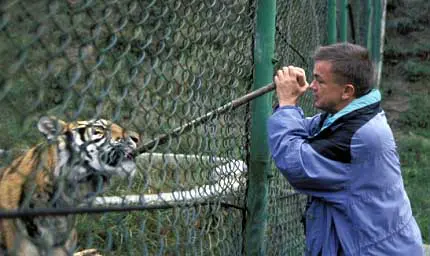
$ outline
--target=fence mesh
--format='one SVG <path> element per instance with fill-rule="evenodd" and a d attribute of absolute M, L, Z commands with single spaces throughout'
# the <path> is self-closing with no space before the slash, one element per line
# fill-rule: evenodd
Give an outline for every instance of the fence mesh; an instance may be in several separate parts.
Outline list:
<path fill-rule="evenodd" d="M 4 217 L 0 222 L 0 248 L 12 254 L 21 252 L 20 247 L 6 248 L 10 233 L 8 229 L 15 225 L 13 241 L 20 243 L 28 242 L 36 245 L 40 254 L 61 250 L 76 251 L 93 248 L 106 255 L 242 255 L 244 240 L 248 148 L 250 114 L 246 105 L 217 116 L 179 136 L 172 136 L 164 143 L 157 144 L 136 158 L 137 170 L 134 175 L 90 175 L 78 180 L 79 186 L 63 175 L 59 183 L 55 177 L 39 184 L 38 175 L 29 175 L 17 167 L 7 170 L 13 159 L 45 139 L 41 135 L 37 125 L 42 116 L 53 116 L 75 126 L 77 120 L 107 119 L 126 129 L 120 136 L 137 132 L 143 144 L 239 97 L 250 91 L 253 80 L 253 50 L 256 2 L 243 0 L 144 1 L 130 0 L 55 0 L 25 1 L 8 0 L 0 2 L 0 120 L 1 178 L 0 185 L 0 208 L 12 209 L 11 204 L 28 212 L 21 219 Z M 277 67 L 288 64 L 305 67 L 309 78 L 312 73 L 311 53 L 317 45 L 325 44 L 327 39 L 326 27 L 327 1 L 298 1 L 278 1 L 275 38 Z M 269 186 L 269 204 L 267 238 L 267 255 L 300 255 L 303 250 L 303 228 L 300 222 L 305 200 L 292 189 L 273 166 Z M 98 138 L 84 143 L 79 150 L 99 139 L 97 124 L 90 121 L 83 127 L 76 127 L 75 136 L 83 138 Z M 32 158 L 14 162 L 33 166 L 36 173 L 53 160 L 36 150 Z M 88 152 L 72 153 L 69 161 L 81 166 L 89 166 L 84 155 L 92 154 L 88 148 Z M 315 113 L 309 94 L 300 102 L 307 114 Z M 83 210 L 84 214 L 47 216 L 62 209 Z M 92 189 L 82 198 L 72 198 L 84 186 Z M 114 132 L 114 125 L 107 124 L 105 136 Z M 63 142 L 70 143 L 71 138 L 54 131 L 54 137 L 67 137 Z M 72 237 L 74 226 L 78 235 L 76 245 Z M 7 189 L 18 191 L 12 200 Z M 69 165 L 70 172 L 82 170 Z M 105 145 L 92 148 L 100 152 Z M 55 129 L 56 121 L 46 131 Z M 117 161 L 126 162 L 124 155 Z M 100 156 L 100 162 L 109 161 Z"/>
<path fill-rule="evenodd" d="M 277 8 L 276 31 L 275 37 L 276 56 L 279 61 L 277 66 L 287 65 L 291 65 L 303 67 L 307 73 L 307 77 L 312 77 L 313 62 L 311 57 L 313 52 L 317 46 L 325 44 L 327 39 L 327 30 L 326 26 L 327 10 L 327 5 L 326 1 L 277 1 Z M 294 190 L 286 181 L 273 165 L 272 170 L 272 175 L 269 185 L 269 202 L 267 238 L 267 255 L 301 255 L 304 250 L 304 229 L 301 222 L 302 216 L 306 202 L 306 197 L 302 195 L 297 194 Z M 311 96 L 308 92 L 301 100 L 300 104 L 307 115 L 315 114 L 315 109 L 312 108 Z"/>

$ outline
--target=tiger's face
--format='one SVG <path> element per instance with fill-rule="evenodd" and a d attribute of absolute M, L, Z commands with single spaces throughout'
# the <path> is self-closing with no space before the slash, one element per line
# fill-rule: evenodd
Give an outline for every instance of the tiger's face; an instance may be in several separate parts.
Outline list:
<path fill-rule="evenodd" d="M 127 131 L 118 125 L 109 121 L 103 119 L 86 121 L 79 121 L 71 123 L 67 123 L 50 118 L 42 118 L 39 122 L 39 130 L 47 136 L 48 140 L 56 139 L 58 142 L 60 161 L 65 161 L 58 166 L 67 166 L 70 168 L 60 168 L 54 172 L 55 176 L 66 176 L 68 181 L 82 183 L 95 178 L 101 178 L 105 181 L 114 176 L 118 176 L 132 178 L 136 170 L 136 165 L 134 159 L 134 151 L 140 142 L 138 134 L 134 132 Z"/>
<path fill-rule="evenodd" d="M 131 132 L 127 132 L 121 127 L 116 124 L 103 120 L 95 120 L 97 121 L 79 122 L 68 127 L 72 133 L 74 150 L 79 152 L 81 161 L 90 166 L 92 170 L 100 173 L 104 175 L 115 175 L 133 177 L 136 169 L 133 152 L 136 149 L 139 142 L 139 138 L 137 134 Z"/>
<path fill-rule="evenodd" d="M 136 170 L 133 152 L 139 144 L 139 138 L 137 134 L 126 130 L 118 125 L 105 120 L 99 120 L 81 121 L 68 123 L 51 117 L 42 117 L 38 123 L 38 130 L 45 135 L 47 142 L 43 142 L 33 147 L 13 160 L 11 164 L 0 170 L 0 209 L 26 209 L 50 207 L 59 208 L 77 206 L 87 203 L 104 190 L 113 176 L 133 177 Z M 77 246 L 77 233 L 75 227 L 76 223 L 74 216 L 38 216 L 14 219 L 0 219 L 0 255 L 6 250 L 14 255 L 69 255 Z"/>

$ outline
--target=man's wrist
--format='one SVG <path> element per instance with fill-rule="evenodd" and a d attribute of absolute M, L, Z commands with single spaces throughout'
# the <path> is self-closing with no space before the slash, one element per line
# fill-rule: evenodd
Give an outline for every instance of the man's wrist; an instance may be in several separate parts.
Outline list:
<path fill-rule="evenodd" d="M 279 107 L 288 106 L 296 106 L 297 104 L 297 100 L 281 100 L 283 101 L 279 101 Z"/>

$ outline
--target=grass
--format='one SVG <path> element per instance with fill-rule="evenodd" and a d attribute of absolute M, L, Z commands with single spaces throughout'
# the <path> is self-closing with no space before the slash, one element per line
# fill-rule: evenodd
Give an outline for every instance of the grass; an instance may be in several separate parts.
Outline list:
<path fill-rule="evenodd" d="M 425 135 L 418 135 L 414 133 L 403 134 L 398 136 L 399 151 L 401 160 L 404 181 L 406 189 L 412 205 L 413 213 L 420 227 L 422 234 L 425 243 L 430 243 L 430 185 L 430 132 L 421 131 L 420 133 Z"/>
<path fill-rule="evenodd" d="M 242 191 L 237 195 L 231 196 L 231 199 L 212 198 L 208 200 L 209 204 L 199 204 L 187 206 L 178 205 L 174 207 L 163 209 L 117 213 L 108 213 L 97 215 L 80 215 L 77 219 L 80 248 L 96 248 L 107 255 L 163 255 L 186 254 L 192 252 L 199 254 L 206 254 L 209 247 L 213 255 L 220 255 L 237 254 L 241 249 L 241 238 L 243 213 L 238 209 L 222 207 L 221 202 L 229 202 L 234 204 L 237 196 L 243 197 Z M 211 182 L 210 171 L 217 165 L 200 156 L 194 159 L 175 157 L 158 157 L 150 155 L 138 159 L 139 170 L 131 185 L 118 179 L 114 181 L 113 185 L 105 195 L 149 194 L 182 190 L 188 190 Z"/>
<path fill-rule="evenodd" d="M 223 253 L 230 249 L 238 252 L 241 248 L 241 222 L 237 211 L 225 210 L 220 210 L 215 207 L 203 206 L 176 208 L 153 211 L 118 213 L 108 213 L 101 215 L 83 215 L 79 217 L 78 222 L 79 243 L 80 248 L 96 248 L 106 255 L 180 255 L 192 252 L 199 254 L 205 254 L 210 252 L 214 255 L 228 255 Z"/>
<path fill-rule="evenodd" d="M 423 238 L 425 243 L 430 243 L 430 177 L 430 133 L 428 129 L 430 125 L 429 121 L 430 117 L 427 110 L 429 106 L 428 95 L 424 94 L 412 94 L 409 96 L 410 100 L 410 106 L 408 110 L 400 115 L 399 122 L 400 120 L 399 135 L 397 136 L 405 186 L 411 202 L 413 211 L 421 230 Z"/>
<path fill-rule="evenodd" d="M 417 61 L 409 60 L 404 63 L 403 68 L 404 75 L 406 79 L 412 82 L 419 81 L 423 79 L 424 78 L 429 78 L 430 76 L 430 64 L 429 62 Z"/>
<path fill-rule="evenodd" d="M 426 129 L 430 128 L 430 113 L 426 110 L 430 108 L 430 102 L 428 99 L 428 95 L 424 93 L 420 94 L 409 94 L 409 110 L 400 114 L 399 121 L 402 130 L 408 131 L 412 130 L 420 135 L 427 137 L 428 133 L 427 134 Z"/>
<path fill-rule="evenodd" d="M 393 115 L 400 113 L 395 119 L 393 127 L 395 130 L 405 186 L 412 206 L 413 213 L 420 227 L 423 239 L 426 244 L 430 244 L 430 131 L 430 116 L 428 110 L 430 106 L 429 96 L 430 86 L 429 88 L 430 68 L 429 57 L 430 47 L 428 38 L 429 32 L 427 24 L 429 20 L 428 12 L 430 5 L 429 1 L 419 0 L 421 1 L 394 1 L 387 10 L 386 43 L 384 53 L 385 87 L 387 95 L 391 94 L 392 99 L 407 98 L 407 106 L 396 105 L 398 109 L 393 109 Z"/>

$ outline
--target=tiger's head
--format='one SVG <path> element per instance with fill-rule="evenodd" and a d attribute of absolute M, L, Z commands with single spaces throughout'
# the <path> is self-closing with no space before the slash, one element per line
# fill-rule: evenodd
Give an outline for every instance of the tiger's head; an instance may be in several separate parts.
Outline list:
<path fill-rule="evenodd" d="M 111 176 L 133 177 L 136 170 L 134 152 L 139 143 L 139 137 L 136 133 L 126 130 L 118 125 L 106 120 L 77 121 L 68 123 L 52 117 L 41 117 L 37 125 L 40 132 L 45 135 L 47 140 L 31 148 L 17 157 L 7 166 L 0 170 L 0 209 L 14 210 L 52 207 L 57 208 L 71 207 L 89 203 L 99 194 L 103 192 L 105 188 L 110 182 Z M 0 219 L 0 256 L 5 249 L 15 255 L 69 255 L 77 246 L 76 224 L 74 215 L 64 216 L 27 216 L 15 219 Z"/>
<path fill-rule="evenodd" d="M 38 129 L 45 135 L 49 142 L 55 142 L 58 146 L 58 163 L 54 173 L 54 177 L 64 177 L 70 183 L 83 183 L 94 182 L 93 186 L 102 179 L 103 184 L 109 181 L 112 176 L 119 176 L 131 178 L 135 175 L 136 165 L 134 159 L 134 151 L 140 142 L 138 134 L 132 131 L 128 131 L 116 124 L 103 119 L 84 121 L 78 121 L 69 123 L 50 117 L 42 117 L 38 123 Z"/>

